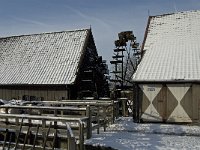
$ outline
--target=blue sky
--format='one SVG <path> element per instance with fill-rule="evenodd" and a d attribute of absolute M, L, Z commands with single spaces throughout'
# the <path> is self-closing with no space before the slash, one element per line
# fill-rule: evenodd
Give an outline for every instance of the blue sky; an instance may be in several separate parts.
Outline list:
<path fill-rule="evenodd" d="M 0 0 L 0 37 L 16 35 L 28 34 L 46 32 L 50 32 L 85 28 L 89 28 L 91 24 L 96 46 L 99 54 L 103 56 L 103 59 L 110 60 L 113 52 L 114 44 L 114 40 L 117 39 L 117 33 L 123 31 L 129 30 L 133 31 L 137 39 L 140 43 L 142 42 L 145 29 L 147 24 L 148 14 L 153 15 L 158 15 L 166 13 L 172 13 L 178 11 L 196 10 L 200 10 L 200 0 Z"/>

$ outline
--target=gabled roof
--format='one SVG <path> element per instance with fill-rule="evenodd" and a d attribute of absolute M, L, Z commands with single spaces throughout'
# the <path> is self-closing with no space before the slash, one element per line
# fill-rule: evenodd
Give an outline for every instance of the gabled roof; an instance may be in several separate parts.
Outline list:
<path fill-rule="evenodd" d="M 171 14 L 149 17 L 149 23 L 147 27 L 145 40 L 143 44 L 143 50 L 144 54 L 142 59 L 136 71 L 133 76 L 133 81 L 154 81 L 200 81 L 200 11 L 185 11 L 187 12 L 182 12 Z"/>
<path fill-rule="evenodd" d="M 0 85 L 15 84 L 73 84 L 76 78 L 81 57 L 84 52 L 84 47 L 89 33 L 91 32 L 90 29 L 84 29 L 82 30 L 68 31 L 48 33 L 37 34 L 29 35 L 15 36 L 4 38 L 0 38 Z"/>

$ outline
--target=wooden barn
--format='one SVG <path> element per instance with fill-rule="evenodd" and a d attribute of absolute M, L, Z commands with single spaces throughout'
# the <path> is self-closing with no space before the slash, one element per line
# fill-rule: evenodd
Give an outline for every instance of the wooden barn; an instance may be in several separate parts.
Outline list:
<path fill-rule="evenodd" d="M 200 11 L 184 11 L 186 12 L 181 12 L 156 16 L 150 16 L 148 22 L 142 48 L 142 59 L 136 71 L 133 76 L 133 81 L 135 84 L 136 97 L 135 101 L 136 109 L 135 117 L 138 121 L 161 122 L 200 122 Z"/>
<path fill-rule="evenodd" d="M 38 100 L 50 100 L 73 99 L 79 99 L 85 96 L 92 96 L 97 98 L 108 94 L 108 85 L 105 74 L 108 73 L 107 66 L 100 55 L 98 56 L 91 29 L 81 29 L 83 30 L 67 31 L 37 34 L 16 36 L 0 38 L 0 99 L 10 100 L 11 99 Z"/>

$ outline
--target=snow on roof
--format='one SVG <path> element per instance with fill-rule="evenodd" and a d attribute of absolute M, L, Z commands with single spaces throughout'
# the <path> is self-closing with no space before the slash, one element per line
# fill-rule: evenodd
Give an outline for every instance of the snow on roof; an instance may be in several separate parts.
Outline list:
<path fill-rule="evenodd" d="M 29 35 L 15 36 L 4 38 L 0 38 L 0 84 L 72 84 L 75 80 L 77 71 L 81 56 L 83 52 L 84 47 L 89 30 L 87 29 L 82 29 L 84 30 L 66 31 L 49 33 L 35 34 Z"/>
<path fill-rule="evenodd" d="M 150 17 L 149 25 L 147 28 L 147 35 L 143 50 L 144 51 L 144 55 L 140 64 L 139 65 L 137 70 L 133 76 L 133 81 L 186 81 L 200 81 L 200 11 L 185 11 L 187 12 L 182 12 L 171 14 Z"/>

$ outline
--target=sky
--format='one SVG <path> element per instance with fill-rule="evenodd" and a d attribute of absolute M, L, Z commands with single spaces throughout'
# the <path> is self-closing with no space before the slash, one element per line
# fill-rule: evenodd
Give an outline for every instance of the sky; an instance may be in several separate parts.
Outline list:
<path fill-rule="evenodd" d="M 108 61 L 112 58 L 114 46 L 114 42 L 118 37 L 118 32 L 131 30 L 137 38 L 137 41 L 141 44 L 143 40 L 145 29 L 147 24 L 148 16 L 152 16 L 183 11 L 194 10 L 200 10 L 200 0 L 0 0 L 0 37 L 4 37 L 16 35 L 20 35 L 37 33 L 50 32 L 62 31 L 87 28 L 91 27 L 95 42 L 99 55 L 102 55 L 104 59 Z"/>

